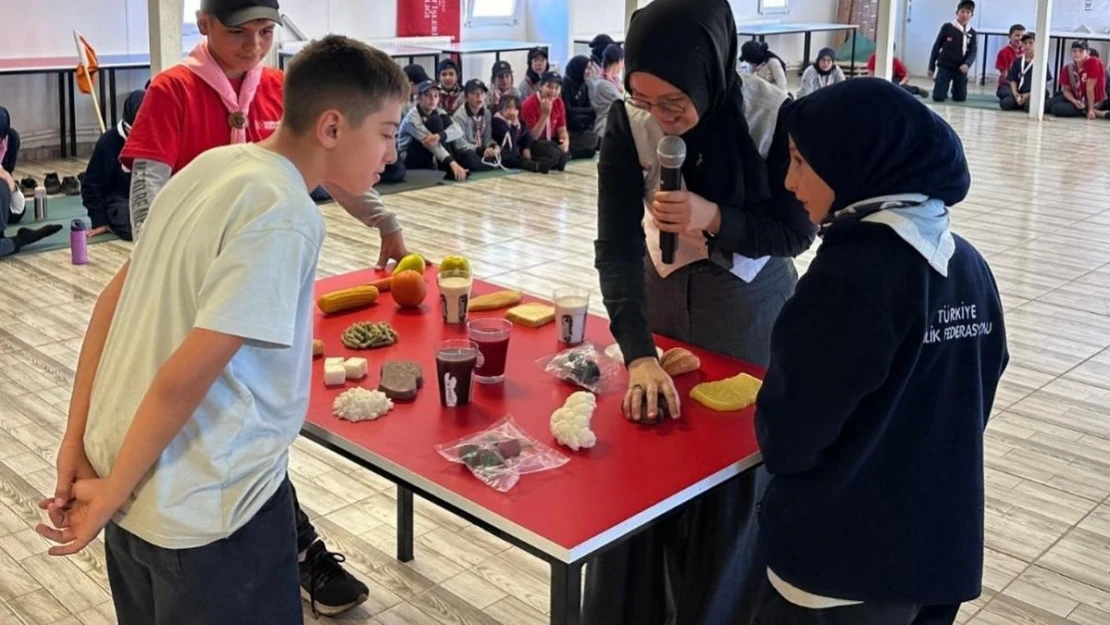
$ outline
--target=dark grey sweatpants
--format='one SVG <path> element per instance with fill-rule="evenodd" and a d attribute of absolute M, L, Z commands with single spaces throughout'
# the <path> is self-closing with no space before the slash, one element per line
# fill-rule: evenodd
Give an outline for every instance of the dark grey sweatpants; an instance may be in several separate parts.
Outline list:
<path fill-rule="evenodd" d="M 254 518 L 228 538 L 199 548 L 175 550 L 160 548 L 138 538 L 111 522 L 106 529 L 106 563 L 118 625 L 303 625 L 291 485 L 287 479 Z"/>
<path fill-rule="evenodd" d="M 761 467 L 736 478 L 662 522 L 588 563 L 582 625 L 751 625 L 766 584 L 766 566 L 758 547 L 755 508 L 770 477 Z M 798 278 L 791 259 L 772 258 L 750 285 L 705 263 L 680 269 L 663 280 L 648 260 L 646 285 L 649 324 L 654 332 L 752 363 L 768 364 L 771 330 L 783 305 L 793 292 Z"/>

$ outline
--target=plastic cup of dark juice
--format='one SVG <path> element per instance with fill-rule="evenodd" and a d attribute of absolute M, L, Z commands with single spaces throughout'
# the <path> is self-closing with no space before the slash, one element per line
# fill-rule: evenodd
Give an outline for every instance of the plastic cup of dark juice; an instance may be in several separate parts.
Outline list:
<path fill-rule="evenodd" d="M 476 382 L 483 384 L 495 384 L 504 381 L 509 342 L 512 323 L 505 319 L 495 318 L 474 319 L 468 323 L 469 338 L 476 344 L 481 356 L 479 365 L 475 368 L 474 375 Z"/>
<path fill-rule="evenodd" d="M 470 403 L 474 378 L 474 372 L 481 359 L 477 344 L 470 340 L 452 339 L 437 343 L 435 352 L 441 404 L 446 407 L 456 407 L 465 406 Z"/>

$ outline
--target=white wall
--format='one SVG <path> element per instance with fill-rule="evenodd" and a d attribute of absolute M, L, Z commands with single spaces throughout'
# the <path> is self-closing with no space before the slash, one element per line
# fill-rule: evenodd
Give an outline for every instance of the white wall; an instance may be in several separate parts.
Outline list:
<path fill-rule="evenodd" d="M 0 0 L 0 14 L 19 15 L 19 20 L 0 20 L 0 58 L 71 56 L 76 60 L 71 30 L 79 28 L 99 54 L 146 53 L 149 49 L 147 18 L 147 0 Z M 282 9 L 310 38 L 334 32 L 361 38 L 388 38 L 396 35 L 397 0 L 282 0 Z M 57 79 L 53 76 L 0 76 L 0 104 L 8 107 L 27 148 L 58 145 Z M 461 37 L 464 41 L 500 39 L 522 40 L 530 37 L 526 17 L 514 26 L 462 28 Z M 534 4 L 545 19 L 564 19 L 567 43 L 563 45 L 563 56 L 554 58 L 564 64 L 570 41 L 569 11 L 562 0 L 521 0 L 526 15 L 530 4 Z M 90 99 L 77 93 L 78 141 L 91 144 L 99 134 Z M 488 81 L 493 55 L 464 57 L 463 75 Z M 149 78 L 149 72 L 137 70 L 117 73 L 117 85 L 121 102 L 130 90 L 141 88 Z M 514 66 L 519 79 L 525 68 L 526 52 L 503 54 Z M 553 25 L 536 23 L 533 28 L 536 35 L 559 36 Z M 184 46 L 189 49 L 198 38 L 189 36 L 187 29 Z M 561 12 L 538 6 L 549 3 L 565 7 Z M 199 0 L 185 0 L 185 5 L 199 4 Z"/>

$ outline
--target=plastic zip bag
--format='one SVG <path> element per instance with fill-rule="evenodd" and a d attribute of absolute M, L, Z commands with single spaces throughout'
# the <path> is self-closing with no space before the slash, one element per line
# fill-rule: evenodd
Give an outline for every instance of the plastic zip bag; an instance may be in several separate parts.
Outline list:
<path fill-rule="evenodd" d="M 496 490 L 506 492 L 514 487 L 522 475 L 555 469 L 568 462 L 569 457 L 543 444 L 519 427 L 510 414 L 484 430 L 458 440 L 435 446 L 436 451 L 449 461 L 466 465 L 474 476 Z"/>

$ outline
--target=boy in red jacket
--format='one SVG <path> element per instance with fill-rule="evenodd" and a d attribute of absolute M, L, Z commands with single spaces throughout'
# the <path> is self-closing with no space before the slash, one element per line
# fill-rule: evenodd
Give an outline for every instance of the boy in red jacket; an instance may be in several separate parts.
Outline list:
<path fill-rule="evenodd" d="M 1011 95 L 1007 77 L 1010 70 L 1016 60 L 1023 55 L 1022 40 L 1026 30 L 1022 24 L 1014 24 L 1009 29 L 1009 37 L 1006 45 L 1001 48 L 996 57 L 995 67 L 999 73 L 997 96 L 1001 99 Z"/>

